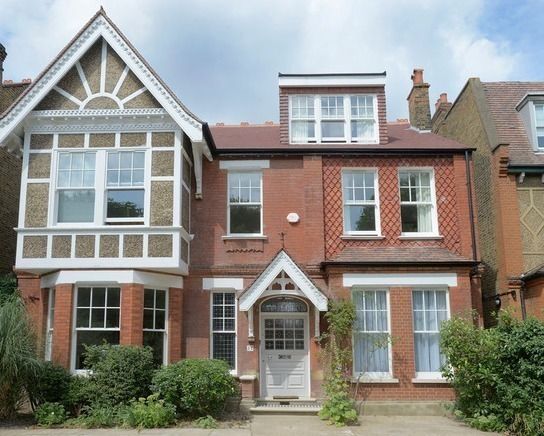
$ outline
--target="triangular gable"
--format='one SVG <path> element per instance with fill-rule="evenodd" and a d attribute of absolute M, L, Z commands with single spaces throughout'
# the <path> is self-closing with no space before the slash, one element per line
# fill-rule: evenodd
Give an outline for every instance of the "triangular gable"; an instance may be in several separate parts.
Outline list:
<path fill-rule="evenodd" d="M 57 88 L 58 84 L 68 76 L 77 74 L 77 63 L 82 60 L 90 49 L 96 46 L 102 37 L 116 54 L 119 59 L 127 66 L 136 81 L 141 82 L 150 95 L 149 101 L 155 100 L 158 106 L 163 108 L 189 137 L 193 143 L 200 143 L 204 142 L 202 130 L 203 122 L 188 110 L 158 76 L 104 12 L 102 7 L 55 59 L 37 78 L 34 82 L 13 104 L 4 114 L 0 115 L 0 143 L 4 142 L 11 133 L 15 131 L 29 113 L 37 108 L 44 98 Z M 72 107 L 66 110 L 75 110 Z M 204 151 L 208 154 L 209 150 Z"/>
<path fill-rule="evenodd" d="M 249 311 L 253 305 L 265 292 L 270 285 L 283 270 L 286 273 L 303 294 L 310 300 L 319 311 L 326 311 L 328 306 L 328 299 L 314 284 L 286 252 L 282 250 L 278 254 L 247 290 L 243 294 L 240 298 L 239 303 L 239 309 L 242 311 Z"/>

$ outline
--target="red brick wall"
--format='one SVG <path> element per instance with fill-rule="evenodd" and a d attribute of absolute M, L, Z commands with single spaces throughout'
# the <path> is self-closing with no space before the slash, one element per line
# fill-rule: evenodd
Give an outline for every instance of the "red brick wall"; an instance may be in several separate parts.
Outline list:
<path fill-rule="evenodd" d="M 53 325 L 52 354 L 52 361 L 66 368 L 70 368 L 71 355 L 72 323 L 72 318 L 74 299 L 73 284 L 60 284 L 55 287 L 55 307 Z"/>
<path fill-rule="evenodd" d="M 143 345 L 143 310 L 144 286 L 140 284 L 121 284 L 121 308 L 120 331 L 120 344 L 127 345 Z"/>
<path fill-rule="evenodd" d="M 169 288 L 168 305 L 168 363 L 173 363 L 180 360 L 182 357 L 183 335 L 183 290 L 178 288 Z"/>
<path fill-rule="evenodd" d="M 378 87 L 330 87 L 308 88 L 295 88 L 291 87 L 287 88 L 279 87 L 280 128 L 280 143 L 289 143 L 289 95 L 300 94 L 341 94 L 346 93 L 373 94 L 377 94 L 378 104 L 379 144 L 386 144 L 388 140 L 385 88 L 377 86 Z"/>
<path fill-rule="evenodd" d="M 45 331 L 47 319 L 47 314 L 48 294 L 47 290 L 40 288 L 40 278 L 30 274 L 24 274 L 20 273 L 18 276 L 18 286 L 33 324 L 37 340 L 38 349 L 40 355 L 43 355 L 45 340 Z"/>

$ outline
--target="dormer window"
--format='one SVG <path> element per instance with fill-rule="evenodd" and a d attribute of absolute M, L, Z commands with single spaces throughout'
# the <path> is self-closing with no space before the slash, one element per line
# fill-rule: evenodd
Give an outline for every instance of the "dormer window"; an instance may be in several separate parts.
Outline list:
<path fill-rule="evenodd" d="M 378 143 L 376 95 L 291 95 L 290 100 L 290 143 Z"/>
<path fill-rule="evenodd" d="M 536 125 L 537 145 L 539 149 L 544 149 L 544 104 L 535 104 L 535 115 Z"/>

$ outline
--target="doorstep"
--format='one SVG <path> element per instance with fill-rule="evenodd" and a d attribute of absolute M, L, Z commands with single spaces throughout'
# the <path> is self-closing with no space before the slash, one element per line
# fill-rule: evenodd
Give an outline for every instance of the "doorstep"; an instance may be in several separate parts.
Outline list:
<path fill-rule="evenodd" d="M 248 408 L 251 414 L 282 414 L 305 415 L 316 415 L 321 409 L 321 402 L 315 399 L 256 399 L 252 407 Z"/>

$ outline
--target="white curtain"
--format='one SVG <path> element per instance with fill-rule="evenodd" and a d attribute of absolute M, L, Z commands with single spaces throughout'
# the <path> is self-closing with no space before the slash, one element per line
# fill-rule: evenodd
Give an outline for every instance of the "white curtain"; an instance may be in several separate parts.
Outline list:
<path fill-rule="evenodd" d="M 354 347 L 354 362 L 355 372 L 382 372 L 386 373 L 389 372 L 389 358 L 388 347 L 387 345 L 383 346 L 386 341 L 386 335 L 381 333 L 357 333 L 354 338 L 355 342 Z"/>
<path fill-rule="evenodd" d="M 432 232 L 432 222 L 431 205 L 417 205 L 417 212 L 418 232 Z"/>

